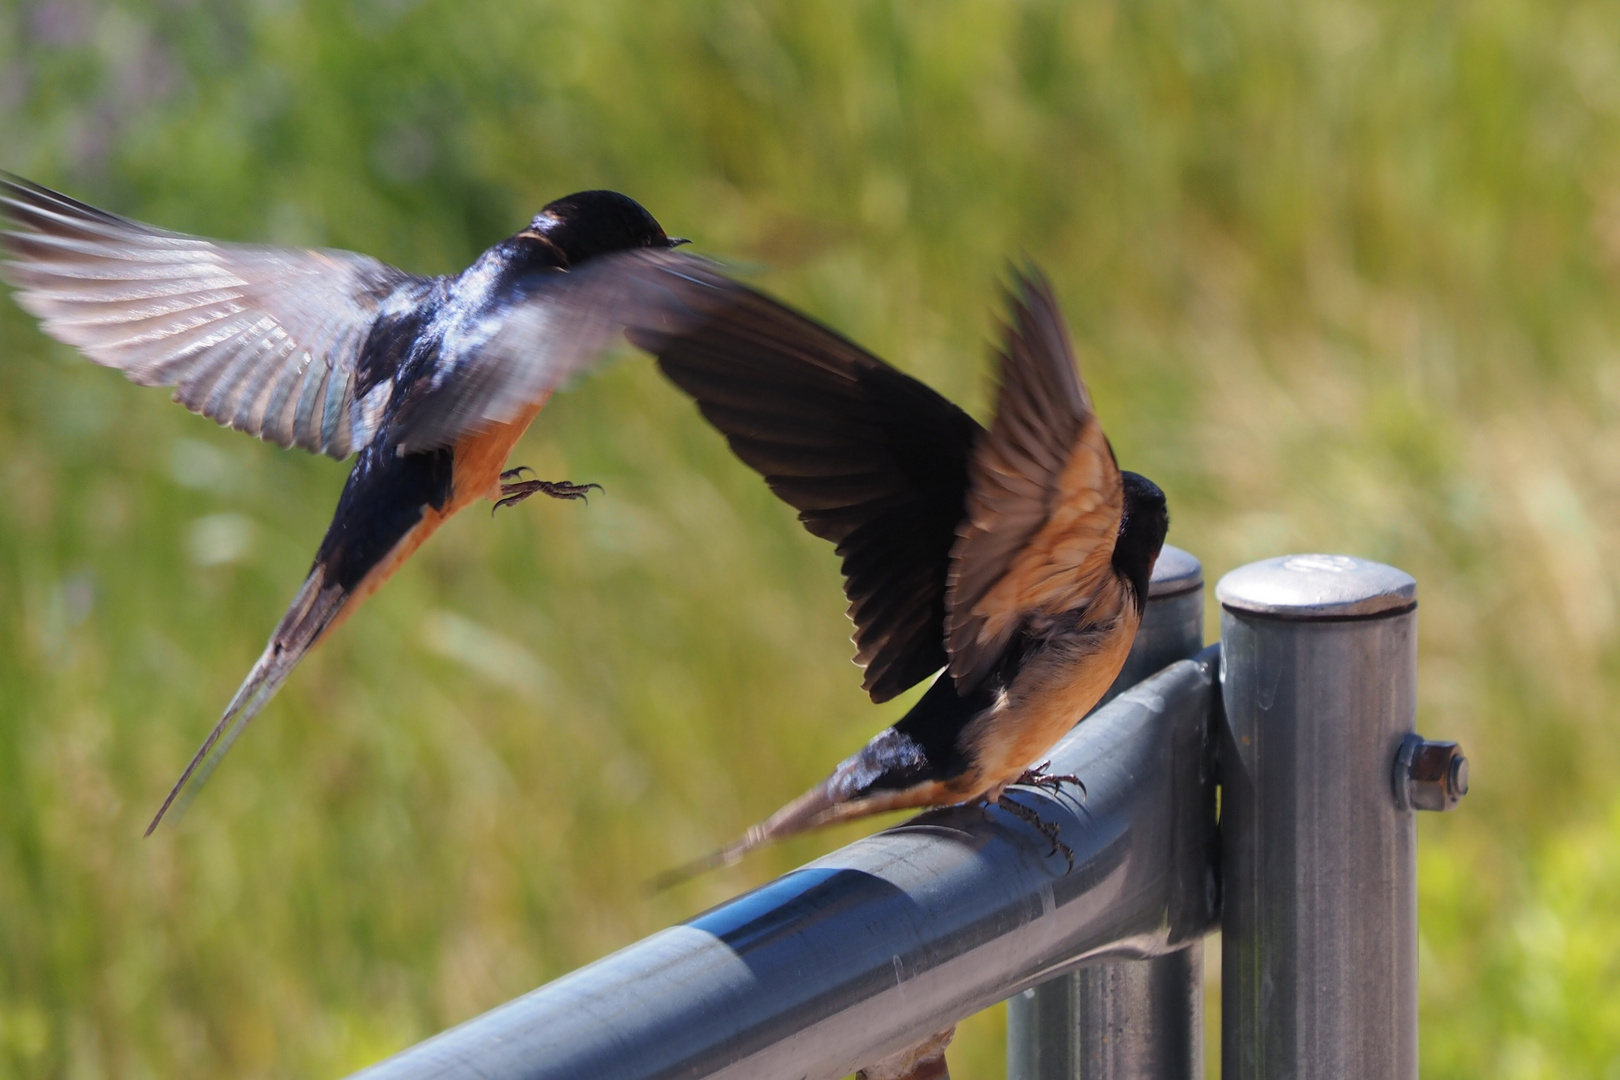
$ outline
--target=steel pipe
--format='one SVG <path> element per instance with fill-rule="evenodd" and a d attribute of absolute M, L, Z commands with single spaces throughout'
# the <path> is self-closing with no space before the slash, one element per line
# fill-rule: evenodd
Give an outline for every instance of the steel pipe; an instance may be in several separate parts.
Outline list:
<path fill-rule="evenodd" d="M 861 840 L 677 927 L 669 928 L 359 1073 L 366 1080 L 424 1080 L 475 1075 L 487 1080 L 650 1080 L 654 1078 L 773 1077 L 834 1080 L 1086 960 L 1104 956 L 1147 957 L 1175 951 L 1200 938 L 1212 921 L 1211 832 L 1215 797 L 1206 765 L 1205 730 L 1215 696 L 1216 649 L 1162 671 L 1079 724 L 1053 752 L 1052 770 L 1084 777 L 1086 791 L 1017 788 L 1012 796 L 1056 826 L 1073 864 L 1033 826 L 998 807 L 967 806 L 935 811 Z"/>
<path fill-rule="evenodd" d="M 1199 1080 L 1203 1073 L 1202 940 L 1196 938 L 1183 949 L 1155 958 L 1099 961 L 1025 991 L 1008 1000 L 1007 1032 L 1008 1080 Z M 1200 561 L 1180 548 L 1165 546 L 1155 567 L 1148 606 L 1130 657 L 1103 703 L 1173 662 L 1197 654 L 1203 647 L 1204 583 Z"/>
<path fill-rule="evenodd" d="M 1304 555 L 1272 559 L 1234 570 L 1216 586 L 1222 610 L 1222 683 L 1226 721 L 1221 734 L 1223 1023 L 1222 1075 L 1233 1080 L 1327 1080 L 1347 1077 L 1416 1080 L 1417 1057 L 1415 838 L 1412 811 L 1396 804 L 1395 764 L 1416 717 L 1416 585 L 1410 576 L 1386 565 L 1340 556 Z"/>

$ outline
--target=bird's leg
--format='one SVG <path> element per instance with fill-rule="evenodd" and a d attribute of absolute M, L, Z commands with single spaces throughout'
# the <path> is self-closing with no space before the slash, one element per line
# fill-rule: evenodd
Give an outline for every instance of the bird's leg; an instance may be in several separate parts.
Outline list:
<path fill-rule="evenodd" d="M 955 1031 L 953 1026 L 856 1072 L 857 1080 L 950 1080 L 944 1053 Z"/>
<path fill-rule="evenodd" d="M 566 500 L 585 499 L 590 489 L 603 490 L 602 486 L 594 483 L 578 484 L 567 481 L 515 480 L 525 471 L 533 472 L 527 467 L 520 467 L 501 473 L 500 497 L 496 502 L 491 514 L 500 508 L 519 503 L 535 494 L 544 494 L 554 498 Z M 504 482 L 512 477 L 514 482 Z"/>
<path fill-rule="evenodd" d="M 1064 783 L 1072 783 L 1079 787 L 1083 797 L 1088 795 L 1085 783 L 1076 774 L 1053 774 L 1048 772 L 1052 762 L 1049 760 L 1024 771 L 1014 783 L 1020 785 L 1057 790 Z"/>
<path fill-rule="evenodd" d="M 1068 871 L 1072 871 L 1074 866 L 1074 851 L 1060 840 L 1058 824 L 1042 819 L 1037 811 L 1014 800 L 1004 792 L 996 798 L 997 805 L 1035 828 L 1048 839 L 1052 846 L 1049 855 L 1062 853 L 1068 864 Z"/>

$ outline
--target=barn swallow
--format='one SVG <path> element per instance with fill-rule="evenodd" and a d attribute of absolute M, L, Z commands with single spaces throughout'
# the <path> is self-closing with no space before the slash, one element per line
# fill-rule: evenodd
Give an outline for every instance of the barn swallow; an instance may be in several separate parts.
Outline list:
<path fill-rule="evenodd" d="M 1147 597 L 1151 573 L 1169 526 L 1165 497 L 1150 480 L 1119 468 L 1079 372 L 1058 305 L 1046 280 L 1032 269 L 1015 275 L 1008 297 L 1011 315 L 997 359 L 1000 375 L 995 417 L 987 431 L 950 401 L 820 324 L 751 289 L 717 282 L 710 287 L 726 295 L 698 322 L 671 334 L 631 333 L 748 465 L 760 473 L 811 533 L 837 544 L 864 687 L 874 702 L 884 702 L 934 673 L 940 674 L 913 707 L 815 786 L 723 849 L 664 877 L 665 884 L 737 859 L 763 843 L 831 823 L 891 810 L 998 800 L 1007 784 L 1040 779 L 1035 764 L 1101 698 L 1126 661 Z"/>
<path fill-rule="evenodd" d="M 549 203 L 523 230 L 491 247 L 459 275 L 419 277 L 354 252 L 235 244 L 172 232 L 110 214 L 18 177 L 0 173 L 0 212 L 13 228 L 0 234 L 18 301 L 54 337 L 142 385 L 175 386 L 174 400 L 222 424 L 285 447 L 298 447 L 340 459 L 358 455 L 307 577 L 260 657 L 147 828 L 148 836 L 172 806 L 185 807 L 251 718 L 262 709 L 304 655 L 373 592 L 451 515 L 482 497 L 506 506 L 538 493 L 564 499 L 582 498 L 591 485 L 520 478 L 522 470 L 503 471 L 510 450 L 557 386 L 603 351 L 626 324 L 668 327 L 674 310 L 657 284 L 661 271 L 698 260 L 671 252 L 679 243 L 636 201 L 612 191 L 584 191 Z"/>

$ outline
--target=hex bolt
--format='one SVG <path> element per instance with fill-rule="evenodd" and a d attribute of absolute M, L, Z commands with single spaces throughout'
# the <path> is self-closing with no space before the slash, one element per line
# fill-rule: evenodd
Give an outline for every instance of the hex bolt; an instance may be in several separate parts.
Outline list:
<path fill-rule="evenodd" d="M 1405 736 L 1396 755 L 1393 780 L 1397 805 L 1403 810 L 1449 811 L 1455 808 L 1468 790 L 1469 774 L 1468 762 L 1456 742 L 1428 740 L 1414 733 Z"/>

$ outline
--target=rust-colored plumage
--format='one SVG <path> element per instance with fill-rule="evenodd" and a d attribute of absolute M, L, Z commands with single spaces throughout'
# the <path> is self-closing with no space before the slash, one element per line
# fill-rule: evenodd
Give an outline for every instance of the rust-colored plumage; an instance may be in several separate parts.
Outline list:
<path fill-rule="evenodd" d="M 246 679 L 154 817 L 151 828 L 195 793 L 249 720 L 264 706 L 303 656 L 377 588 L 452 514 L 482 497 L 508 504 L 535 493 L 580 498 L 587 486 L 502 477 L 506 457 L 557 385 L 599 356 L 624 327 L 662 328 L 692 313 L 670 288 L 696 260 L 669 251 L 677 244 L 640 205 L 615 192 L 584 192 L 550 203 L 525 229 L 492 247 L 460 275 L 421 278 L 352 252 L 227 243 L 176 233 L 110 214 L 20 178 L 0 174 L 0 249 L 19 304 L 39 318 L 46 332 L 143 385 L 175 387 L 174 400 L 225 425 L 277 444 L 357 460 L 307 578 Z"/>
<path fill-rule="evenodd" d="M 1104 693 L 1122 666 L 1140 621 L 1148 581 L 1169 524 L 1162 493 L 1148 480 L 1119 470 L 1078 371 L 1056 302 L 1045 279 L 1032 272 L 1017 275 L 1010 295 L 1011 318 L 999 356 L 1000 384 L 994 421 L 986 432 L 950 402 L 824 327 L 758 293 L 726 285 L 700 321 L 675 334 L 640 336 L 667 376 L 690 395 L 743 461 L 760 472 L 812 532 L 838 544 L 866 689 L 879 702 L 944 669 L 916 706 L 818 784 L 724 849 L 667 879 L 735 860 L 759 844 L 810 828 L 888 810 L 991 799 L 1026 773 Z"/>

